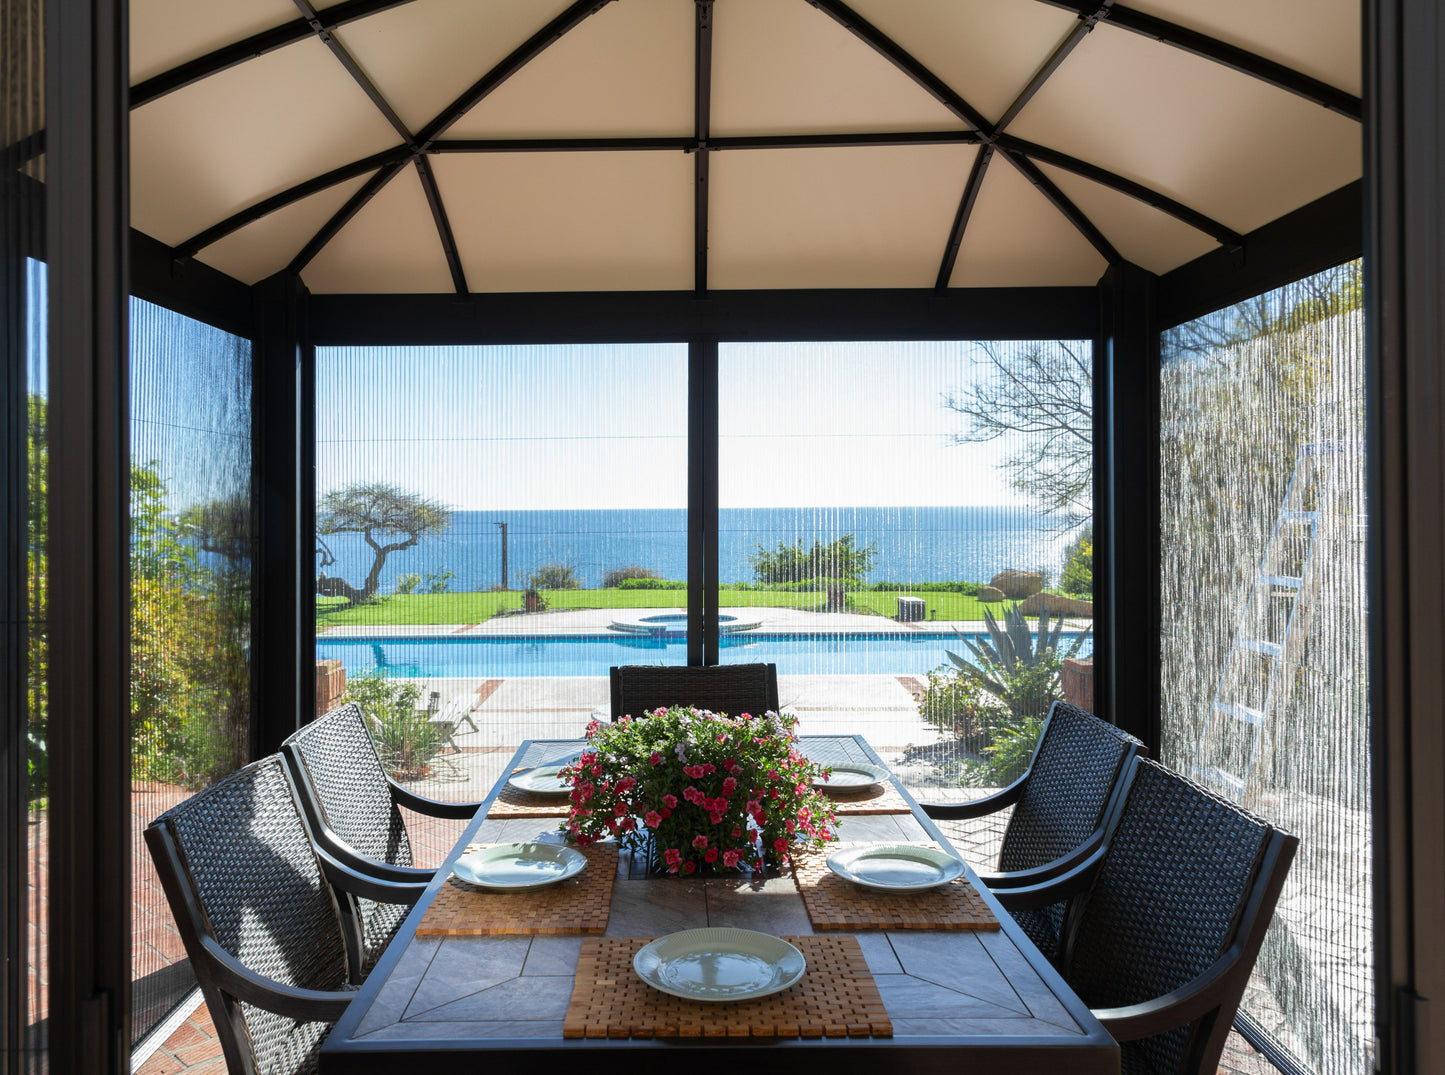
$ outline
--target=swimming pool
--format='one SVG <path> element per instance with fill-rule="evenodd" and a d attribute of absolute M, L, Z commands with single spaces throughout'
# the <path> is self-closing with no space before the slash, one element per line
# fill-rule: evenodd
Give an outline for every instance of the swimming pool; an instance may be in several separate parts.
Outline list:
<path fill-rule="evenodd" d="M 432 637 L 317 638 L 317 658 L 341 660 L 349 675 L 380 670 L 391 676 L 418 678 L 491 678 L 607 675 L 610 666 L 625 664 L 686 664 L 686 638 L 603 635 L 516 635 L 466 638 Z M 923 674 L 947 662 L 946 648 L 965 656 L 966 648 L 953 633 L 752 633 L 722 637 L 719 655 L 723 663 L 774 662 L 780 674 Z M 1092 653 L 1091 637 L 1080 647 L 1080 657 Z M 1070 645 L 1074 635 L 1066 632 L 1060 644 Z"/>

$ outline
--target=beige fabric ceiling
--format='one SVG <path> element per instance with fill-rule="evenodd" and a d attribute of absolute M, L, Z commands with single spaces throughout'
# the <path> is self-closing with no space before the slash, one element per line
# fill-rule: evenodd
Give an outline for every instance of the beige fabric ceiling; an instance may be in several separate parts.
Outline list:
<path fill-rule="evenodd" d="M 249 284 L 290 266 L 314 293 L 733 289 L 1090 285 L 1116 256 L 1161 274 L 1360 177 L 1358 0 L 1134 0 L 1130 5 L 1027 0 L 635 0 L 351 0 L 315 11 L 306 0 L 131 0 L 131 220 L 138 229 Z M 521 63 L 508 59 L 554 19 L 559 30 Z M 1071 35 L 1079 38 L 1044 81 L 1035 78 Z M 898 144 L 798 145 L 799 140 L 866 142 L 871 134 Z M 1149 17 L 1167 28 L 1159 41 L 1139 29 Z M 698 79 L 697 56 L 710 63 L 710 79 Z"/>

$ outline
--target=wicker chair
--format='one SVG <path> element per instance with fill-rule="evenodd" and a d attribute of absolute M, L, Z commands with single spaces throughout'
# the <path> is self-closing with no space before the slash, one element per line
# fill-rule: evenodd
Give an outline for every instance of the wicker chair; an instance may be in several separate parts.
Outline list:
<path fill-rule="evenodd" d="M 776 665 L 758 663 L 754 664 L 698 666 L 619 666 L 610 669 L 612 719 L 625 714 L 635 716 L 658 708 L 677 705 L 692 706 L 734 716 L 744 713 L 760 714 L 779 709 Z"/>
<path fill-rule="evenodd" d="M 333 890 L 364 894 L 369 898 L 414 904 L 425 886 L 381 882 L 358 874 L 314 848 L 287 771 L 277 754 L 241 769 L 158 817 L 144 834 L 191 963 L 214 1021 L 231 1074 L 315 1072 L 320 1042 L 346 1008 L 361 977 L 355 960 L 356 940 L 348 937 Z"/>
<path fill-rule="evenodd" d="M 357 871 L 390 880 L 426 884 L 435 871 L 415 867 L 409 837 L 399 806 L 433 817 L 457 820 L 471 819 L 480 806 L 480 802 L 446 802 L 417 795 L 392 780 L 384 770 L 358 703 L 347 703 L 304 726 L 283 742 L 282 753 L 292 771 L 308 821 L 320 846 Z M 362 941 L 362 966 L 369 971 L 405 916 L 405 909 L 363 898 L 347 898 L 342 905 L 342 913 L 355 918 Z"/>
<path fill-rule="evenodd" d="M 1043 905 L 1070 896 L 1059 966 L 1069 983 L 1120 1044 L 1123 1072 L 1184 1075 L 1215 1070 L 1299 840 L 1152 761 L 1136 757 L 1126 775 L 1126 799 L 1104 847 L 1072 871 L 1039 885 L 1000 891 L 997 896 L 1009 909 Z"/>
<path fill-rule="evenodd" d="M 1056 700 L 1041 732 L 1030 767 L 1016 781 L 993 795 L 971 802 L 952 804 L 922 803 L 923 810 L 934 819 L 977 819 L 1013 805 L 1001 846 L 996 873 L 980 876 L 991 890 L 1035 884 L 1065 872 L 1101 846 L 1111 804 L 1118 805 L 1122 776 L 1130 759 L 1146 749 L 1138 739 L 1068 703 Z M 1039 948 L 1052 959 L 1056 956 L 1064 908 L 1060 905 L 1018 912 L 1015 917 Z"/>

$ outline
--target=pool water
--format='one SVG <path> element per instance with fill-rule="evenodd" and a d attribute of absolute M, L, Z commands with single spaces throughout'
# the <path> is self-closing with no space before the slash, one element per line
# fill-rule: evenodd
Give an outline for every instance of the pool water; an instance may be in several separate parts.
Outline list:
<path fill-rule="evenodd" d="M 610 666 L 628 664 L 686 664 L 686 638 L 606 635 L 521 635 L 466 638 L 428 637 L 317 638 L 317 659 L 340 659 L 349 675 L 380 670 L 391 676 L 415 678 L 476 678 L 606 676 Z M 780 674 L 923 674 L 947 663 L 946 649 L 967 657 L 967 649 L 954 633 L 863 634 L 859 633 L 752 633 L 722 637 L 719 643 L 721 663 L 774 662 Z M 1078 654 L 1085 657 L 1092 652 L 1092 638 L 1087 638 Z M 1066 632 L 1060 646 L 1071 646 L 1074 635 Z"/>

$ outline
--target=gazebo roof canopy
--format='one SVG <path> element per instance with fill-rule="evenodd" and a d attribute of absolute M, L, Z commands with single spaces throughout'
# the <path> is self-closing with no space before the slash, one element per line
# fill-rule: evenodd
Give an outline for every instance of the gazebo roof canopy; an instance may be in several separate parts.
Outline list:
<path fill-rule="evenodd" d="M 1091 285 L 1119 259 L 1162 274 L 1355 180 L 1361 175 L 1359 20 L 1356 0 L 1134 0 L 1129 4 L 1080 0 L 352 0 L 316 10 L 308 0 L 131 0 L 131 215 L 135 228 L 248 284 L 290 267 L 315 294 Z"/>

